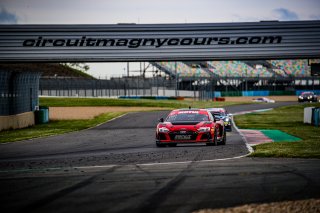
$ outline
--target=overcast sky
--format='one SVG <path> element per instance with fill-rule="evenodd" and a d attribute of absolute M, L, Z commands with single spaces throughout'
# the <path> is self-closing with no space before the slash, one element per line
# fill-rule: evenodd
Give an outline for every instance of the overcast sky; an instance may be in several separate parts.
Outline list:
<path fill-rule="evenodd" d="M 302 20 L 320 20 L 320 0 L 0 0 L 0 24 L 106 24 L 129 23 L 205 23 L 228 22 L 248 22 L 264 20 L 277 20 L 281 21 Z M 121 75 L 126 73 L 126 64 L 122 63 L 112 64 L 96 64 L 90 64 L 91 69 L 89 73 L 97 77 L 105 78 L 107 76 Z M 139 65 L 132 64 L 132 69 L 138 69 Z"/>

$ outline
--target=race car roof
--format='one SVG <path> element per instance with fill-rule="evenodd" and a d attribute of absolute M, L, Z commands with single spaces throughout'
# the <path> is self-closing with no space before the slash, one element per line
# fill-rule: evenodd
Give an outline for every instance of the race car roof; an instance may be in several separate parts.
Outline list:
<path fill-rule="evenodd" d="M 221 112 L 225 112 L 227 110 L 223 108 L 209 108 L 206 110 L 212 111 L 219 112 L 217 111 Z"/>

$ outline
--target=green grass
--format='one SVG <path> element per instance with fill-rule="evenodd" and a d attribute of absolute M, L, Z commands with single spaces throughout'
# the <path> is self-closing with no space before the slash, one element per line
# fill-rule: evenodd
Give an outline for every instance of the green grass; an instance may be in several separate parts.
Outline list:
<path fill-rule="evenodd" d="M 242 129 L 277 129 L 302 139 L 302 141 L 294 142 L 286 142 L 268 143 L 255 146 L 254 147 L 255 152 L 249 156 L 260 157 L 289 157 L 312 158 L 320 158 L 320 128 L 303 123 L 303 111 L 305 107 L 313 106 L 320 107 L 320 103 L 315 103 L 313 104 L 307 104 L 277 108 L 273 110 L 259 113 L 255 113 L 235 116 L 235 121 L 238 127 Z"/>
<path fill-rule="evenodd" d="M 97 98 L 40 98 L 40 106 L 59 107 L 85 106 L 117 106 L 140 107 L 154 107 L 173 108 L 171 109 L 180 108 L 186 108 L 190 106 L 194 108 L 200 108 L 221 107 L 231 105 L 241 104 L 245 104 L 249 102 L 223 102 L 201 101 L 193 101 L 185 100 L 181 101 L 171 100 L 145 100 L 141 99 L 137 100 L 119 99 Z"/>
<path fill-rule="evenodd" d="M 111 119 L 119 116 L 125 113 L 121 112 L 111 112 L 96 117 L 92 119 L 88 120 L 71 120 L 51 121 L 47 124 L 40 124 L 30 127 L 22 129 L 14 130 L 0 131 L 0 143 L 10 142 L 29 139 L 33 138 L 56 135 L 89 128 L 105 122 Z"/>

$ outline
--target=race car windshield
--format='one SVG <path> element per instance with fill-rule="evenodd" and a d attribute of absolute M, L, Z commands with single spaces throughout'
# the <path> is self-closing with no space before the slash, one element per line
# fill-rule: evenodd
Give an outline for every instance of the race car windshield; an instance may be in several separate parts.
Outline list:
<path fill-rule="evenodd" d="M 205 121 L 209 121 L 209 119 L 207 115 L 203 114 L 196 114 L 186 113 L 183 113 L 179 114 L 169 115 L 166 120 L 168 122 L 186 121 L 200 121 L 198 122 Z"/>
<path fill-rule="evenodd" d="M 309 96 L 309 95 L 313 95 L 313 93 L 309 92 L 304 92 L 306 93 L 302 93 L 302 95 Z"/>
<path fill-rule="evenodd" d="M 212 112 L 210 113 L 214 116 L 224 116 L 224 112 Z"/>

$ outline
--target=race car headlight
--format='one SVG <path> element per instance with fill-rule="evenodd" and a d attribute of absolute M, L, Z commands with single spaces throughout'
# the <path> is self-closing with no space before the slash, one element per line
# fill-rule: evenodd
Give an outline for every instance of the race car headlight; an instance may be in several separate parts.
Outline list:
<path fill-rule="evenodd" d="M 301 96 L 299 96 L 299 99 L 303 99 L 303 97 Z"/>
<path fill-rule="evenodd" d="M 169 129 L 165 127 L 162 127 L 157 130 L 161 133 L 165 133 L 169 132 Z"/>
<path fill-rule="evenodd" d="M 210 127 L 200 127 L 198 130 L 198 132 L 210 132 Z"/>
<path fill-rule="evenodd" d="M 225 120 L 226 122 L 230 122 L 228 121 L 231 119 L 227 118 Z"/>

